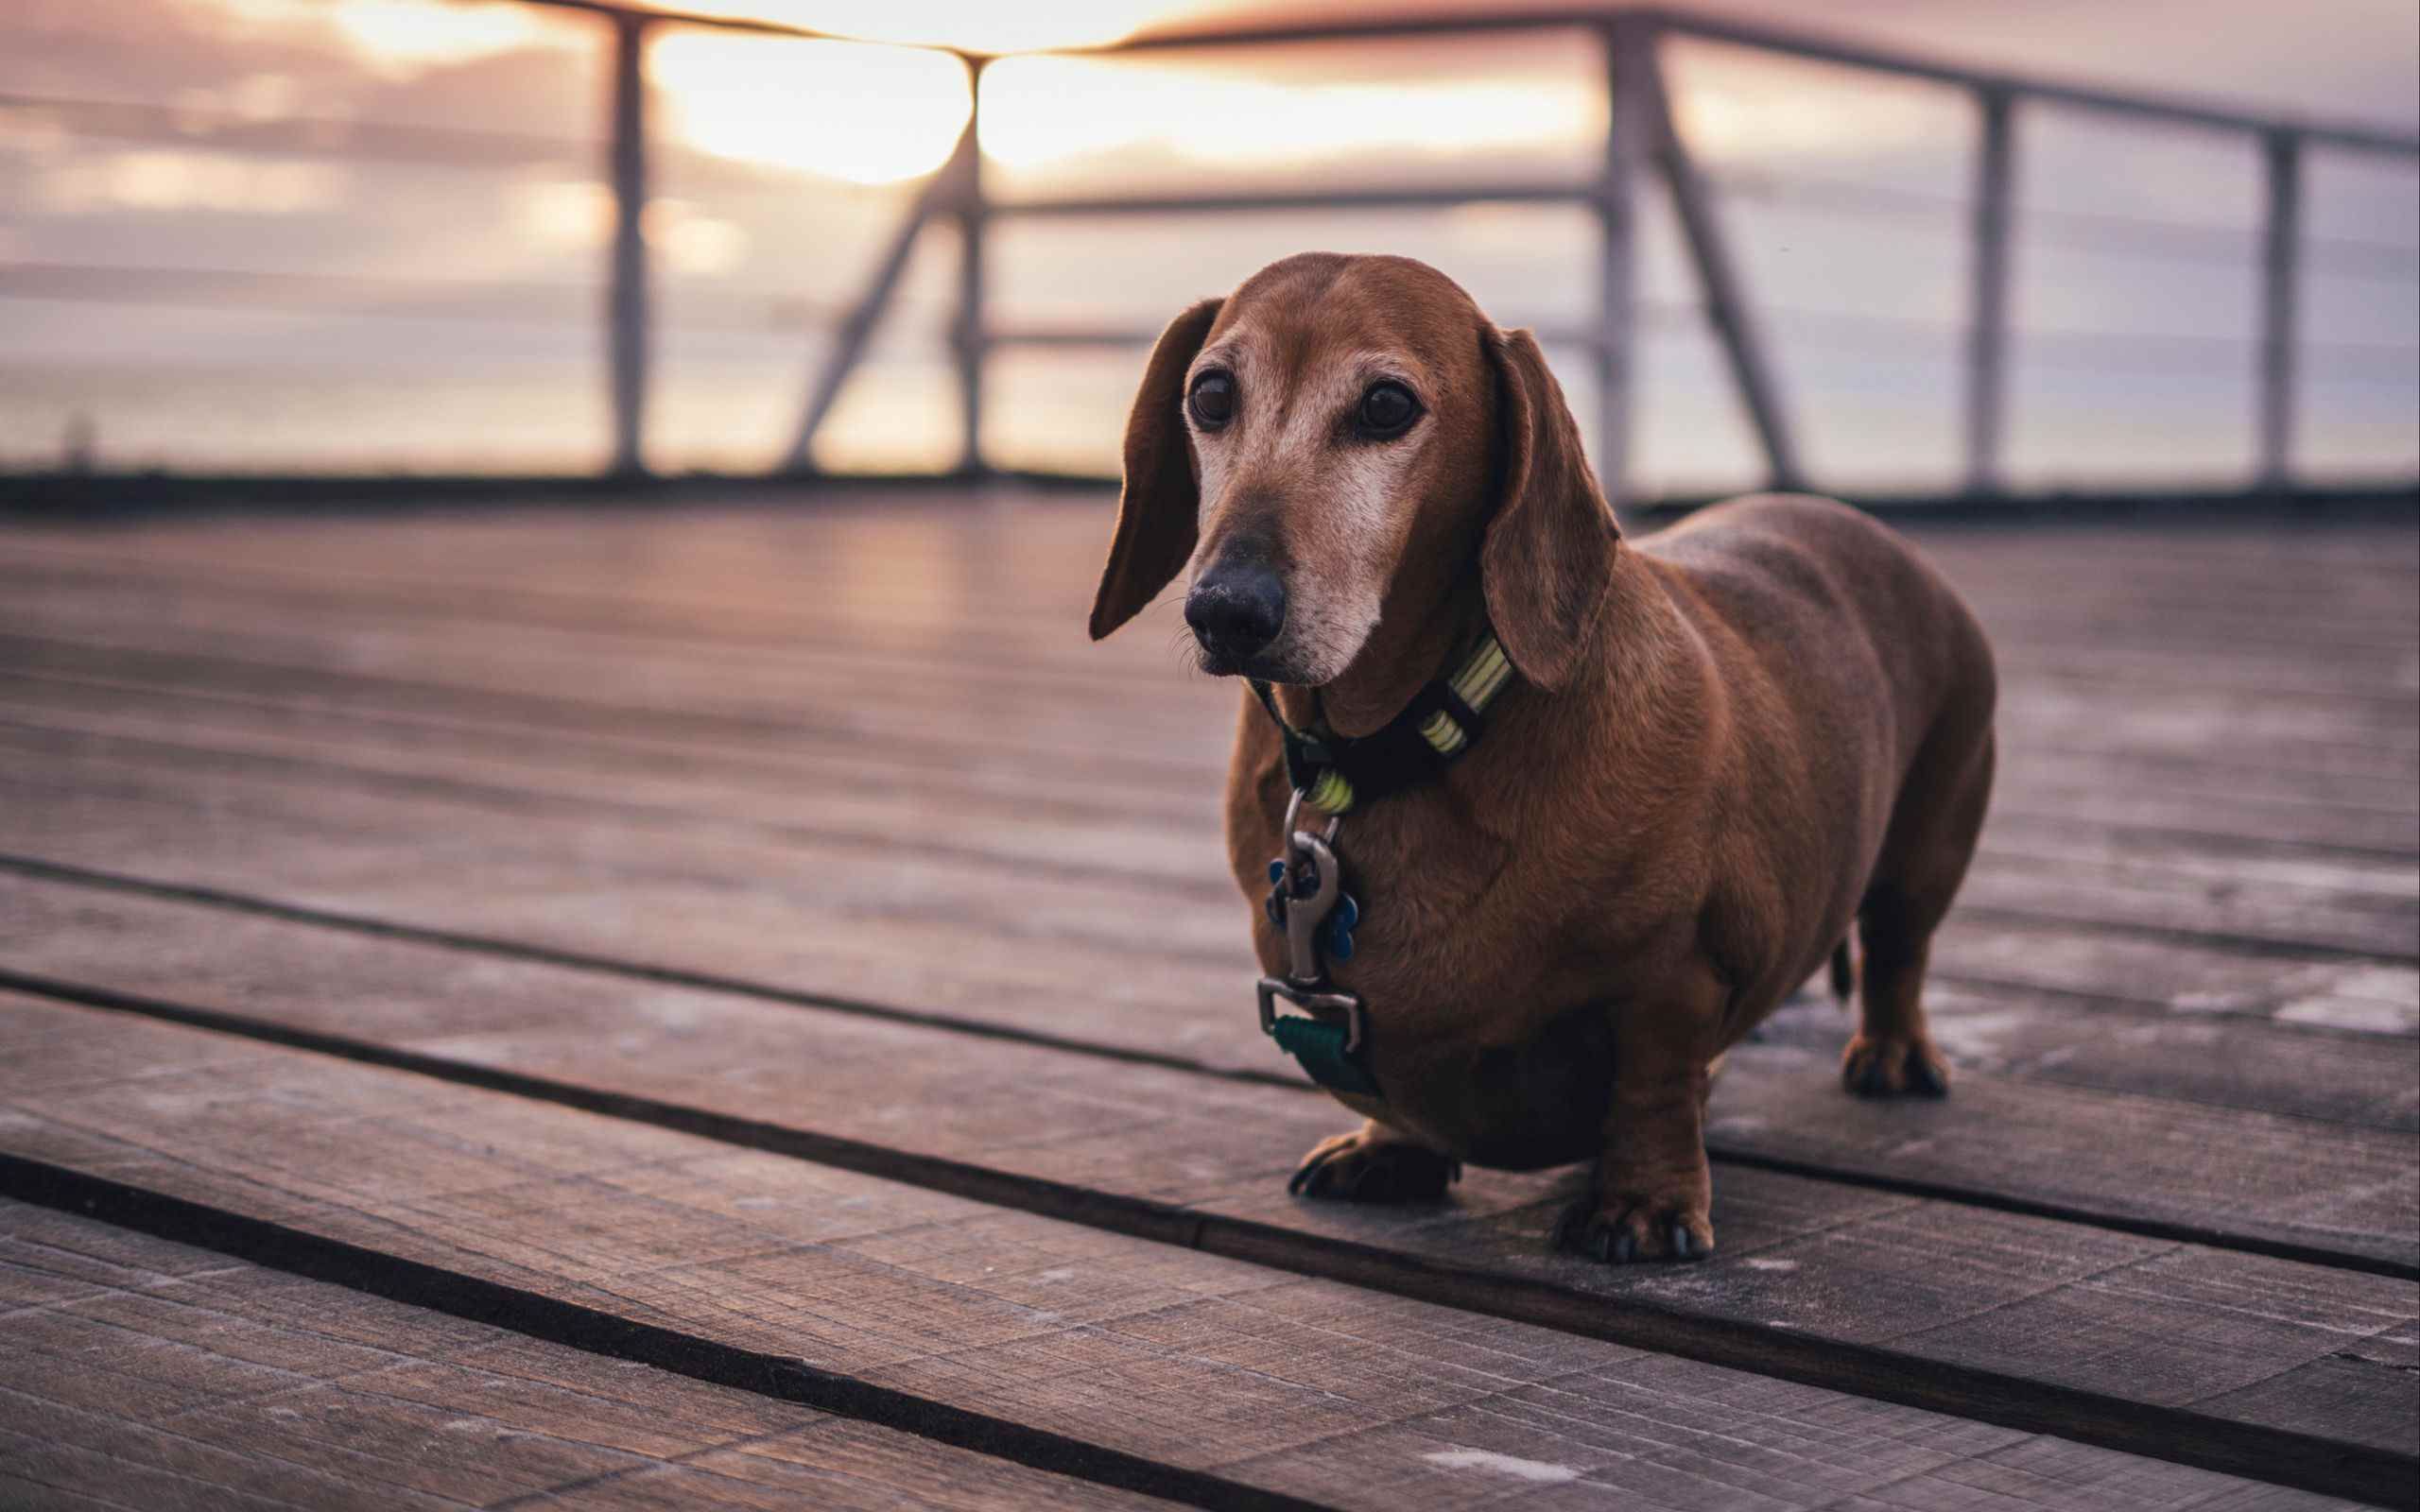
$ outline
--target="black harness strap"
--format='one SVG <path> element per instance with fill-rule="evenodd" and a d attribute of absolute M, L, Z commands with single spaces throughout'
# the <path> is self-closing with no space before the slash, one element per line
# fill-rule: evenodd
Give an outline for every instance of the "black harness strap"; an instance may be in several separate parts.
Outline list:
<path fill-rule="evenodd" d="M 1297 729 L 1283 716 L 1270 684 L 1254 679 L 1250 685 L 1280 734 L 1290 786 L 1308 795 L 1312 806 L 1331 815 L 1382 799 L 1438 777 L 1482 737 L 1487 725 L 1481 710 L 1464 698 L 1448 677 L 1441 676 L 1425 684 L 1402 710 L 1383 727 L 1363 737 L 1343 737 L 1325 730 L 1323 718 L 1314 730 Z M 1426 731 L 1440 713 L 1459 728 L 1459 738 L 1445 745 Z M 1492 636 L 1481 639 L 1482 649 L 1494 651 Z M 1340 789 L 1326 779 L 1331 772 L 1345 784 Z M 1456 663 L 1458 675 L 1469 663 Z"/>

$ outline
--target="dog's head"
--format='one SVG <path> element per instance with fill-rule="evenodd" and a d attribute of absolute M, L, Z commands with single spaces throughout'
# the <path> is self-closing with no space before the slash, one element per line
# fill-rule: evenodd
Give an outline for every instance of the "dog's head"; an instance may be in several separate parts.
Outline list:
<path fill-rule="evenodd" d="M 1566 678 L 1609 589 L 1616 527 L 1586 462 L 1564 396 L 1529 333 L 1497 331 L 1453 281 L 1422 263 L 1396 257 L 1303 254 L 1265 267 L 1228 298 L 1197 303 L 1171 322 L 1153 351 L 1128 422 L 1120 516 L 1089 625 L 1097 640 L 1132 617 L 1182 572 L 1189 582 L 1185 610 L 1205 671 L 1310 685 L 1333 682 L 1367 650 L 1382 622 L 1411 622 L 1435 611 L 1457 586 L 1476 576 L 1495 634 L 1525 679 L 1550 689 Z"/>

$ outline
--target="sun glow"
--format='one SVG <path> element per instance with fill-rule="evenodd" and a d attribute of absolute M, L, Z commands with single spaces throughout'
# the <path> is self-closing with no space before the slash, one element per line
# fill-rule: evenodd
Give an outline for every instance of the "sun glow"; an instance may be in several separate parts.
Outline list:
<path fill-rule="evenodd" d="M 529 44 L 541 35 L 540 18 L 528 8 L 508 4 L 430 6 L 423 0 L 341 0 L 328 11 L 335 26 L 361 49 L 389 61 L 406 64 L 454 60 L 513 49 Z"/>
<path fill-rule="evenodd" d="M 1165 0 L 1047 0 L 1047 4 L 1014 0 L 695 0 L 679 8 L 697 13 L 736 15 L 787 23 L 855 39 L 899 43 L 924 43 L 994 54 L 1049 48 L 1095 45 L 1119 40 L 1150 23 L 1200 7 Z"/>
<path fill-rule="evenodd" d="M 998 57 L 984 73 L 982 149 L 1011 175 L 1178 167 L 1212 170 L 1383 163 L 1544 150 L 1560 158 L 1593 152 L 1605 129 L 1601 77 L 1596 66 L 1574 70 L 1537 56 L 1504 60 L 1457 43 L 1453 69 L 1440 69 L 1437 48 L 1410 47 L 1392 77 L 1366 49 L 1338 50 L 1334 71 L 1315 71 L 1262 51 L 1213 59 L 1114 58 L 1046 53 Z M 967 65 L 925 43 L 998 54 L 1099 43 L 1201 7 L 1201 0 L 1072 0 L 1019 5 L 992 0 L 687 0 L 681 9 L 796 23 L 866 41 L 805 41 L 668 24 L 652 29 L 648 64 L 665 138 L 719 157 L 873 185 L 921 177 L 945 162 L 971 109 Z M 1940 128 L 1933 101 L 1911 90 L 1840 89 L 1838 78 L 1710 45 L 1673 48 L 1674 94 L 1685 132 L 1711 158 L 1870 154 L 1878 141 L 1918 141 Z M 379 72 L 401 77 L 527 48 L 596 49 L 603 34 L 591 18 L 499 0 L 211 0 L 235 25 L 332 31 Z M 291 80 L 264 75 L 256 113 L 271 118 L 293 107 Z"/>
<path fill-rule="evenodd" d="M 571 12 L 544 10 L 507 0 L 209 0 L 224 22 L 236 27 L 278 33 L 280 43 L 302 42 L 330 31 L 361 59 L 384 74 L 407 76 L 431 66 L 462 62 L 533 46 L 578 47 L 596 35 L 593 20 Z"/>
<path fill-rule="evenodd" d="M 1230 69 L 1073 57 L 1005 59 L 987 70 L 981 139 L 987 155 L 1013 168 L 1033 169 L 1089 156 L 1136 149 L 1154 150 L 1188 163 L 1281 164 L 1369 155 L 1443 155 L 1564 145 L 1601 138 L 1605 110 L 1599 93 L 1583 81 L 1477 77 L 1305 84 L 1255 78 Z"/>
<path fill-rule="evenodd" d="M 703 152 L 766 165 L 809 171 L 862 183 L 893 181 L 930 172 L 946 160 L 969 114 L 970 92 L 965 65 L 947 53 L 863 43 L 807 42 L 693 30 L 666 33 L 649 52 L 649 74 L 670 124 L 680 138 Z"/>

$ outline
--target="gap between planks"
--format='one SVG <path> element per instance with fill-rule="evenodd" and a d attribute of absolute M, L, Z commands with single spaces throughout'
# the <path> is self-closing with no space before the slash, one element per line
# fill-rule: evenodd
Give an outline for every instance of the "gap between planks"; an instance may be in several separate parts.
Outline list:
<path fill-rule="evenodd" d="M 815 1506 L 832 1512 L 999 1512 L 1003 1508 L 1143 1509 L 1163 1504 L 878 1426 L 540 1341 L 50 1209 L 0 1200 L 0 1505 L 195 1507 L 248 1512 L 360 1506 L 389 1512 L 499 1512 L 539 1504 L 761 1512 L 770 1506 Z"/>
<path fill-rule="evenodd" d="M 801 1359 L 736 1347 L 233 1211 L 0 1151 L 0 1194 L 240 1259 L 259 1265 L 542 1340 L 888 1428 L 1039 1470 L 1219 1512 L 1322 1512 L 1321 1503 L 1136 1455 L 810 1366 Z"/>
<path fill-rule="evenodd" d="M 1305 1251 L 1291 1236 L 1248 1221 L 1202 1220 L 1186 1213 L 1176 1221 L 1199 1224 L 1171 1242 L 1216 1255 L 1483 1314 L 1892 1402 L 2270 1482 L 2394 1505 L 2420 1486 L 2413 1454 L 2368 1438 L 2326 1437 L 2243 1416 L 2116 1396 L 2093 1387 L 2053 1383 L 1950 1359 L 1910 1357 L 1887 1346 L 1805 1335 L 1747 1321 L 1690 1315 L 1651 1297 L 1632 1297 L 1620 1308 L 1539 1281 L 1429 1265 L 1400 1266 L 1397 1257 L 1349 1242 L 1327 1242 Z M 794 1366 L 787 1358 L 714 1341 L 704 1361 L 686 1328 L 637 1323 L 542 1292 L 360 1248 L 343 1239 L 30 1157 L 0 1154 L 0 1193 L 352 1284 L 394 1284 L 397 1297 L 565 1342 L 742 1386 L 762 1381 L 756 1372 Z M 207 1187 L 228 1178 L 278 1211 L 299 1201 L 324 1208 L 338 1228 L 386 1224 L 392 1202 L 339 1184 L 318 1198 L 300 1197 L 267 1175 L 257 1182 L 205 1135 L 200 1143 L 177 1143 L 178 1155 L 149 1154 L 166 1171 L 193 1171 Z M 911 1409 L 916 1400 L 892 1391 L 868 1410 L 862 1390 L 888 1391 L 843 1376 L 794 1370 L 774 1380 L 778 1387 L 839 1394 L 794 1399 L 841 1411 Z M 1093 1447 L 1050 1435 L 1037 1445 L 1011 1425 L 1010 1447 L 1045 1453 L 1041 1468 L 1070 1470 L 1061 1452 Z M 944 1426 L 976 1436 L 966 1446 L 998 1453 L 996 1418 L 960 1414 Z M 105 1135 L 76 1135 L 69 1143 L 103 1139 L 90 1160 L 108 1162 L 147 1148 Z M 466 1104 L 444 1118 L 489 1126 L 496 1115 Z M 274 1088 L 302 1068 L 260 1062 Z M 365 1081 L 354 1091 L 384 1108 L 394 1099 Z M 137 1125 L 187 1115 L 131 1111 Z M 130 1040 L 125 1045 L 148 1059 L 162 1049 Z M 763 1241 L 750 1241 L 737 1253 L 763 1254 Z M 542 1304 L 533 1314 L 517 1310 L 530 1297 Z M 94 1042 L 104 1051 L 116 1040 L 104 1034 Z M 648 1158 L 641 1169 L 663 1169 L 660 1158 Z M 559 1237 L 535 1251 L 552 1255 Z M 347 1138 L 376 1138 L 364 1127 Z"/>
<path fill-rule="evenodd" d="M 199 1204 L 72 1169 L 0 1152 L 0 1195 L 519 1335 L 811 1409 L 1051 1475 L 1217 1512 L 1330 1512 L 1329 1504 L 1164 1463 L 813 1366 L 792 1358 L 628 1319 L 538 1293 L 404 1259 L 232 1211 Z M 2115 1400 L 2046 1408 L 2011 1401 L 1989 1382 L 1961 1382 L 1951 1371 L 1915 1401 L 1865 1383 L 1845 1392 L 2280 1486 L 2298 1488 L 2391 1509 L 2409 1505 L 2420 1483 L 2411 1463 L 2374 1454 L 2316 1452 L 2294 1435 L 2236 1427 L 2217 1435 L 2168 1410 Z M 2135 1418 L 2122 1444 L 2075 1430 L 2074 1412 L 2092 1406 Z M 1757 1372 L 1809 1384 L 1840 1372 Z M 1962 1413 L 1945 1403 L 1963 1399 L 1992 1410 Z M 1231 1257 L 1266 1264 L 1248 1252 Z"/>
<path fill-rule="evenodd" d="M 155 882 L 0 853 L 0 871 L 435 948 L 854 1017 L 1311 1096 L 1319 1091 L 1292 1074 L 1210 1064 L 1192 1057 L 1146 1051 L 1015 1026 L 833 995 L 784 988 L 725 976 L 418 926 L 260 899 L 217 889 Z M 352 1036 L 324 1034 L 261 1018 L 0 967 L 0 985 L 89 1006 L 151 1017 L 557 1102 L 604 1096 L 608 1106 L 590 1108 L 702 1133 L 709 1129 L 679 1120 L 709 1119 L 715 1139 L 773 1149 L 760 1141 L 799 1136 L 780 1125 L 744 1120 L 413 1052 Z M 2336 1245 L 2297 1242 L 2213 1224 L 2199 1224 L 2074 1201 L 2049 1201 L 1962 1180 L 1927 1179 L 1807 1160 L 1745 1146 L 1710 1129 L 1706 1148 L 1717 1162 L 2143 1236 L 2391 1278 L 2420 1279 L 2420 1263 Z"/>

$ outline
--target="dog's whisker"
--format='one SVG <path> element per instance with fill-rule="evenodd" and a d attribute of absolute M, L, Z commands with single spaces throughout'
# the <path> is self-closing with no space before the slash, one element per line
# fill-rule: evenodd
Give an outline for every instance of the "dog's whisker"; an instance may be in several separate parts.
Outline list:
<path fill-rule="evenodd" d="M 1170 653 L 1185 671 L 1200 676 L 1204 675 L 1201 666 L 1199 644 L 1189 627 L 1180 625 L 1171 632 L 1168 647 Z"/>

